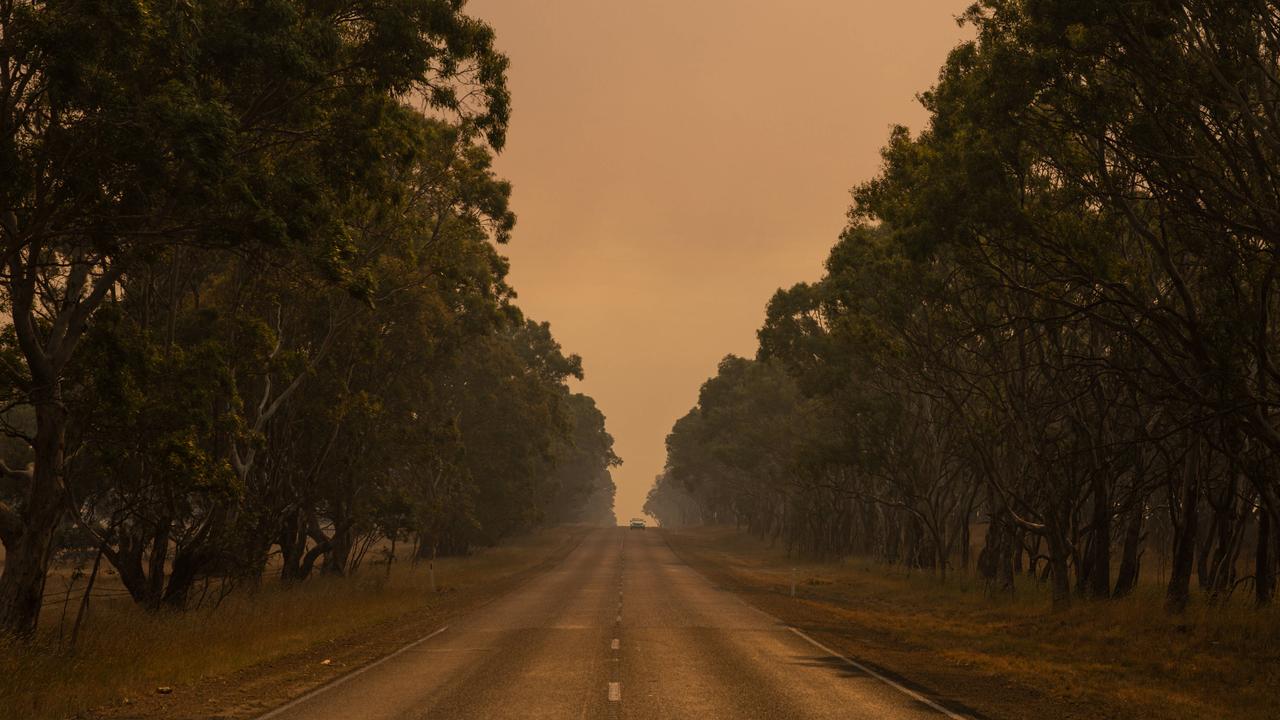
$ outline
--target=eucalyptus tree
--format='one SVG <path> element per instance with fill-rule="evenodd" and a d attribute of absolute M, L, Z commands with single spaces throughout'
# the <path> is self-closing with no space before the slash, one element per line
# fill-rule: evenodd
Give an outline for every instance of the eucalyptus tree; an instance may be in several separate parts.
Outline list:
<path fill-rule="evenodd" d="M 1225 496 L 1239 495 L 1233 475 L 1245 478 L 1257 500 L 1254 512 L 1273 520 L 1276 506 L 1276 479 L 1256 464 L 1237 462 L 1254 443 L 1269 454 L 1276 452 L 1274 349 L 1276 196 L 1267 189 L 1275 167 L 1277 8 L 1271 1 L 1241 2 L 1035 3 L 983 2 L 968 13 L 980 39 L 951 64 L 952 83 L 939 94 L 955 127 L 966 134 L 980 123 L 1001 147 L 997 183 L 1017 188 L 1019 178 L 1036 178 L 1055 187 L 1059 213 L 1035 224 L 1006 255 L 1021 257 L 1032 247 L 1043 270 L 1089 290 L 1088 294 L 1052 298 L 1065 311 L 1089 314 L 1143 353 L 1141 387 L 1147 401 L 1187 420 L 1217 459 L 1201 454 L 1180 493 L 1184 527 L 1192 528 L 1201 500 L 1213 499 L 1212 515 L 1229 504 L 1210 482 L 1221 475 L 1214 463 L 1226 462 Z M 1096 216 L 1113 250 L 1082 248 L 1051 222 L 1074 213 Z M 1175 610 L 1186 604 L 1185 581 L 1195 534 L 1179 544 L 1168 600 Z M 1268 599 L 1270 580 L 1256 583 L 1260 602 Z M 1260 532 L 1260 547 L 1275 541 Z M 1275 571 L 1265 567 L 1258 577 L 1270 578 Z"/>
<path fill-rule="evenodd" d="M 1275 587 L 1277 544 L 1276 410 L 1276 231 L 1276 52 L 1280 47 L 1280 11 L 1274 2 L 980 0 L 964 15 L 977 37 L 955 48 L 923 102 L 931 117 L 923 132 L 892 131 L 879 175 L 855 188 L 849 226 L 829 258 L 824 279 L 776 294 L 760 334 L 760 357 L 783 365 L 807 397 L 828 403 L 843 430 L 809 437 L 840 438 L 827 473 L 856 502 L 894 505 L 927 525 L 967 528 L 977 513 L 988 522 L 979 568 L 1007 588 L 1026 554 L 1033 570 L 1043 556 L 1057 606 L 1075 595 L 1103 598 L 1133 590 L 1147 527 L 1157 531 L 1169 555 L 1168 608 L 1178 612 L 1188 603 L 1193 574 L 1213 602 L 1251 578 L 1258 603 L 1269 602 Z M 715 506 L 733 508 L 753 496 L 725 481 Z M 885 544 L 903 538 L 901 518 L 890 515 L 874 531 Z M 819 524 L 843 511 L 807 506 L 800 522 Z M 1240 573 L 1245 538 L 1253 537 L 1253 577 Z M 697 437 L 697 408 L 672 433 Z M 699 472 L 730 477 L 730 466 L 707 463 Z M 1113 583 L 1112 552 L 1119 537 L 1120 569 Z M 933 544 L 945 547 L 947 533 L 934 533 Z M 792 483 L 806 477 L 793 462 Z"/>
<path fill-rule="evenodd" d="M 119 416 L 91 431 L 77 471 L 111 478 L 85 500 L 86 527 L 99 533 L 106 556 L 125 577 L 142 576 L 142 548 L 147 547 L 151 577 L 139 602 L 185 605 L 192 584 L 201 577 L 257 579 L 274 544 L 279 547 L 285 579 L 304 579 L 322 558 L 327 573 L 344 574 L 356 564 L 358 540 L 398 534 L 410 525 L 407 491 L 416 472 L 438 475 L 439 459 L 454 454 L 449 423 L 434 397 L 436 379 L 465 338 L 494 332 L 510 312 L 505 263 L 493 245 L 506 240 L 514 219 L 506 204 L 510 186 L 492 174 L 489 154 L 454 124 L 408 117 L 400 127 L 406 152 L 385 158 L 378 185 L 350 196 L 345 216 L 353 253 L 346 263 L 351 281 L 339 284 L 283 252 L 258 252 L 249 263 L 229 254 L 202 275 L 192 275 L 182 253 L 170 253 L 151 264 L 158 272 L 124 279 L 118 309 L 130 332 L 153 343 L 155 356 L 183 358 L 203 348 L 214 373 L 201 388 L 212 397 L 183 411 L 208 424 L 191 443 L 223 468 L 221 482 L 169 469 L 141 454 L 139 466 L 151 468 L 156 481 L 137 486 L 120 482 L 111 468 L 134 437 L 153 437 Z M 159 383 L 155 374 L 126 374 L 87 390 L 88 400 L 107 400 L 114 387 L 137 387 L 147 394 Z M 173 546 L 172 574 L 164 580 L 170 542 Z M 189 277 L 181 287 L 167 287 L 179 277 Z M 175 497 L 191 502 L 173 509 Z"/>
<path fill-rule="evenodd" d="M 494 50 L 492 30 L 462 13 L 460 3 L 444 0 L 419 3 L 375 2 L 349 7 L 296 0 L 246 5 L 212 0 L 193 3 L 4 3 L 0 20 L 0 214 L 4 299 L 20 364 L 9 368 L 10 403 L 34 407 L 33 462 L 17 507 L 3 506 L 7 558 L 0 584 L 0 629 L 24 635 L 34 629 L 54 531 L 67 505 L 64 471 L 67 424 L 76 411 L 63 395 L 63 381 L 76 362 L 78 346 L 103 302 L 151 257 L 177 247 L 287 248 L 343 281 L 349 244 L 340 209 L 350 191 L 373 180 L 366 171 L 388 151 L 411 97 L 453 115 L 500 147 L 507 121 L 506 59 Z"/>
<path fill-rule="evenodd" d="M 681 485 L 664 472 L 656 476 L 653 485 L 647 493 L 643 511 L 657 520 L 661 527 L 679 527 L 694 526 L 703 524 L 700 505 Z"/>
<path fill-rule="evenodd" d="M 547 491 L 542 497 L 545 507 L 542 514 L 551 522 L 586 522 L 592 524 L 610 526 L 617 525 L 613 514 L 613 501 L 616 488 L 609 471 L 623 462 L 613 451 L 613 439 L 606 429 L 604 416 L 591 397 L 578 393 L 571 393 L 564 400 L 571 427 L 567 435 L 556 443 L 554 468 L 549 479 Z"/>

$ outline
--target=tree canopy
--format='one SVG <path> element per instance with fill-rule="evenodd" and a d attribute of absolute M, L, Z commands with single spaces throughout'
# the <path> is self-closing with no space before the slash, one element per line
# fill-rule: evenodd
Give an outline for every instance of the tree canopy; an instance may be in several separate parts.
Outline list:
<path fill-rule="evenodd" d="M 557 519 L 610 519 L 614 457 L 601 414 L 566 384 L 582 374 L 580 358 L 564 355 L 546 325 L 524 319 L 506 282 L 507 262 L 496 247 L 512 236 L 511 186 L 492 172 L 492 155 L 503 146 L 510 113 L 506 58 L 496 49 L 493 29 L 466 14 L 459 0 L 383 0 L 347 5 L 310 1 L 156 3 L 145 0 L 57 3 L 0 2 L 0 299 L 6 320 L 0 340 L 5 446 L 0 533 L 7 554 L 0 582 L 0 633 L 29 634 L 36 625 L 50 561 L 72 536 L 98 551 L 118 572 L 132 597 L 148 607 L 188 607 L 198 585 L 255 582 L 270 568 L 289 581 L 355 571 L 373 541 L 413 538 L 423 552 L 460 552 Z"/>
<path fill-rule="evenodd" d="M 697 502 L 695 518 L 729 520 L 813 553 L 866 553 L 942 573 L 974 563 L 996 588 L 1010 589 L 1019 570 L 1051 581 L 1055 604 L 1126 594 L 1153 553 L 1167 570 L 1167 603 L 1174 612 L 1187 606 L 1193 577 L 1212 601 L 1248 586 L 1259 604 L 1270 602 L 1275 588 L 1280 480 L 1277 476 L 1277 288 L 1277 83 L 1280 13 L 1274 2 L 981 0 L 963 16 L 977 37 L 952 51 L 934 87 L 920 97 L 931 117 L 922 133 L 895 127 L 885 147 L 880 175 L 854 188 L 848 227 L 831 251 L 822 280 L 778 292 L 768 306 L 756 360 L 728 359 L 668 440 L 668 468 L 649 504 L 665 523 L 689 518 L 687 502 Z M 970 531 L 986 533 L 979 556 L 970 559 Z"/>

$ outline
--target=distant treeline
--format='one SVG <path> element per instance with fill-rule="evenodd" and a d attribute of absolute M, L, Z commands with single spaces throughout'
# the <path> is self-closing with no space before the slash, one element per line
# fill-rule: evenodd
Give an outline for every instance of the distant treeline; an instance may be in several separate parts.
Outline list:
<path fill-rule="evenodd" d="M 818 556 L 863 553 L 938 572 L 974 567 L 1000 590 L 1026 572 L 1051 583 L 1054 604 L 1129 594 L 1141 572 L 1164 567 L 1168 608 L 1181 611 L 1197 586 L 1212 603 L 1240 593 L 1267 604 L 1275 593 L 1280 511 L 1280 122 L 1280 4 L 1267 0 L 982 0 L 963 16 L 977 37 L 955 49 L 922 101 L 932 117 L 923 133 L 893 130 L 877 178 L 855 188 L 849 224 L 829 256 L 823 280 L 778 292 L 769 304 L 755 360 L 728 357 L 668 438 L 668 463 L 646 505 L 663 523 L 728 522 Z"/>
<path fill-rule="evenodd" d="M 524 319 L 505 280 L 508 263 L 495 249 L 513 230 L 509 185 L 491 171 L 491 152 L 502 148 L 509 112 L 506 67 L 489 27 L 465 15 L 456 0 L 316 2 L 310 0 L 50 3 L 0 2 L 0 299 L 5 317 L 0 339 L 4 479 L 0 487 L 0 538 L 6 551 L 0 583 L 0 634 L 29 634 L 36 626 L 49 565 L 61 547 L 82 547 L 115 570 L 134 599 L 149 608 L 187 607 L 200 588 L 258 582 L 269 569 L 289 581 L 354 571 L 376 540 L 412 543 L 420 556 L 459 552 L 550 521 L 613 522 L 612 441 L 591 398 L 569 392 L 565 381 L 582 373 L 579 357 L 564 354 L 547 326 Z"/>

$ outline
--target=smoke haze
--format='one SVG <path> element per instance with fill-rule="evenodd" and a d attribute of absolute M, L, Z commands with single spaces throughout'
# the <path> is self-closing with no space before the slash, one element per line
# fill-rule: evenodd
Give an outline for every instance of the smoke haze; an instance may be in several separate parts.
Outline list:
<path fill-rule="evenodd" d="M 566 350 L 583 354 L 587 377 L 581 388 L 598 400 L 625 464 L 614 471 L 619 519 L 639 515 L 646 493 L 665 459 L 664 439 L 673 422 L 695 402 L 697 389 L 726 351 L 751 355 L 765 304 L 776 288 L 818 278 L 825 255 L 843 226 L 850 186 L 874 175 L 891 124 L 902 123 L 917 131 L 926 116 L 913 95 L 931 86 L 948 51 L 968 33 L 953 20 L 969 0 L 902 0 L 893 3 L 841 0 L 655 0 L 623 3 L 610 0 L 472 0 L 467 11 L 495 26 L 499 46 L 512 59 L 513 124 L 497 169 L 515 184 L 514 207 L 520 218 L 509 253 L 521 306 L 531 317 L 549 321 Z"/>

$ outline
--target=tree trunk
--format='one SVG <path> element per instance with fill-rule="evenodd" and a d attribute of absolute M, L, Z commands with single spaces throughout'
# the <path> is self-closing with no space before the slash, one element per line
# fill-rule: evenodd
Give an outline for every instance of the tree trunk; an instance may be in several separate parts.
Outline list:
<path fill-rule="evenodd" d="M 101 545 L 97 554 L 80 603 L 72 629 L 69 643 L 72 648 L 76 646 L 80 632 L 88 612 L 93 589 L 101 566 L 101 562 L 104 553 Z"/>
<path fill-rule="evenodd" d="M 1235 581 L 1235 564 L 1239 548 L 1237 532 L 1242 530 L 1242 512 L 1239 507 L 1234 476 L 1233 475 L 1218 497 L 1216 502 L 1212 502 L 1215 519 L 1214 526 L 1216 543 L 1205 543 L 1215 545 L 1209 566 L 1209 578 L 1201 580 L 1201 585 L 1210 590 L 1214 601 L 1219 600 Z"/>
<path fill-rule="evenodd" d="M 330 540 L 330 545 L 321 569 L 322 575 L 335 576 L 342 576 L 346 574 L 352 548 L 353 540 L 350 526 L 345 523 L 335 523 L 333 534 Z"/>
<path fill-rule="evenodd" d="M 1093 598 L 1108 598 L 1111 594 L 1110 574 L 1111 564 L 1111 512 L 1110 499 L 1105 482 L 1100 480 L 1094 482 L 1093 493 L 1094 497 L 1092 525 L 1092 556 L 1090 566 L 1088 592 Z"/>
<path fill-rule="evenodd" d="M 154 609 L 160 600 L 158 591 L 153 595 L 151 591 L 152 586 L 143 567 L 143 540 L 136 535 L 134 530 L 122 532 L 118 542 L 118 548 L 114 549 L 104 546 L 103 550 L 107 560 L 115 570 L 122 584 L 129 593 L 134 602 L 149 609 Z"/>
<path fill-rule="evenodd" d="M 1069 575 L 1069 565 L 1070 551 L 1068 542 L 1057 536 L 1057 530 L 1051 527 L 1048 539 L 1048 544 L 1050 556 L 1050 570 L 1052 586 L 1052 607 L 1054 611 L 1064 610 L 1071 605 L 1071 587 Z"/>
<path fill-rule="evenodd" d="M 159 600 L 163 591 L 165 579 L 165 568 L 168 555 L 171 524 L 165 519 L 153 540 L 149 563 L 148 588 L 147 595 L 149 600 L 148 608 L 154 610 L 159 608 Z"/>
<path fill-rule="evenodd" d="M 1081 597 L 1091 597 L 1091 584 L 1094 553 L 1095 537 L 1091 532 L 1084 542 L 1084 547 L 1080 548 L 1077 542 L 1072 543 L 1071 561 L 1076 569 L 1076 592 Z"/>
<path fill-rule="evenodd" d="M 1213 540 L 1217 534 L 1217 525 L 1219 517 L 1217 513 L 1211 513 L 1209 526 L 1203 542 L 1197 544 L 1195 548 L 1195 573 L 1197 580 L 1197 585 L 1203 590 L 1209 590 L 1209 580 L 1212 575 L 1209 564 L 1210 554 L 1214 544 Z M 1199 517 L 1196 524 L 1199 525 Z"/>
<path fill-rule="evenodd" d="M 188 605 L 192 588 L 207 563 L 207 555 L 201 549 L 189 546 L 175 554 L 167 587 L 162 600 L 163 604 L 174 609 L 185 609 Z"/>
<path fill-rule="evenodd" d="M 1003 508 L 999 508 L 990 515 L 983 547 L 977 561 L 978 568 L 983 577 L 990 581 L 993 592 L 1012 592 L 1014 584 L 1013 569 L 1015 534 L 1003 512 Z"/>
<path fill-rule="evenodd" d="M 1259 607 L 1269 605 L 1274 595 L 1276 580 L 1276 559 L 1273 555 L 1275 541 L 1273 537 L 1274 534 L 1272 512 L 1264 506 L 1259 510 L 1257 536 L 1257 542 L 1255 560 L 1255 601 Z"/>
<path fill-rule="evenodd" d="M 1002 521 L 1000 529 L 996 571 L 996 586 L 1000 592 L 1013 593 L 1015 581 L 1014 572 L 1014 559 L 1015 553 L 1021 553 L 1021 541 L 1008 521 Z"/>
<path fill-rule="evenodd" d="M 433 594 L 437 592 L 436 578 L 434 565 L 437 555 L 437 545 L 433 542 L 431 546 L 431 550 L 429 564 L 429 570 L 430 590 Z"/>
<path fill-rule="evenodd" d="M 1139 577 L 1142 534 L 1144 515 L 1144 503 L 1138 502 L 1130 512 L 1125 532 L 1121 562 L 1113 592 L 1113 597 L 1122 597 L 1127 595 L 1136 587 Z"/>
<path fill-rule="evenodd" d="M 1174 534 L 1170 576 L 1166 592 L 1166 609 L 1173 613 L 1181 613 L 1186 609 L 1190 595 L 1190 578 L 1196 559 L 1195 555 L 1198 520 L 1198 479 L 1188 472 L 1189 477 L 1184 478 L 1181 489 L 1180 508 L 1174 518 Z"/>
<path fill-rule="evenodd" d="M 63 471 L 67 415 L 56 386 L 53 390 L 33 395 L 37 425 L 33 446 L 34 460 L 31 482 L 21 512 L 22 530 L 13 544 L 7 548 L 4 569 L 0 576 L 0 634 L 27 638 L 35 631 L 41 608 L 46 577 L 54 549 L 54 538 L 66 510 Z"/>
<path fill-rule="evenodd" d="M 306 546 L 308 537 L 305 531 L 304 523 L 300 511 L 294 510 L 284 519 L 278 541 L 281 549 L 281 567 L 280 574 L 282 582 L 289 583 L 303 580 L 306 576 L 303 572 L 304 559 L 307 555 Z"/>

